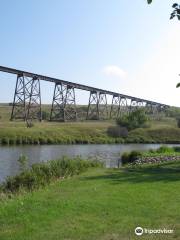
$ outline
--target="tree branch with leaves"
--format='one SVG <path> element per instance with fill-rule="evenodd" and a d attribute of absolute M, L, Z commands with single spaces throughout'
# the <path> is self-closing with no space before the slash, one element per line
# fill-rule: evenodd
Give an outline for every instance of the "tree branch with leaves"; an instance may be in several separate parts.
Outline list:
<path fill-rule="evenodd" d="M 180 20 L 180 5 L 176 3 L 175 3 L 172 5 L 173 11 L 170 16 L 170 19 L 173 19 L 175 17 L 179 18 L 177 19 Z M 153 0 L 147 0 L 147 3 L 150 4 L 151 4 Z"/>

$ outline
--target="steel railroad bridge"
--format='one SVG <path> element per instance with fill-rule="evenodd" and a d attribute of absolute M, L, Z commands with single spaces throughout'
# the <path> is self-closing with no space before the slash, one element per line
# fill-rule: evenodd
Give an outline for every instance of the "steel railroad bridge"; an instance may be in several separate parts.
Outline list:
<path fill-rule="evenodd" d="M 46 76 L 2 66 L 0 66 L 0 71 L 3 72 L 16 75 L 16 83 L 14 97 L 12 107 L 11 120 L 18 119 L 28 120 L 29 119 L 35 119 L 42 120 L 41 102 L 41 98 L 40 81 L 46 81 L 54 83 L 54 91 L 51 109 L 50 118 L 51 121 L 74 121 L 78 119 L 77 113 L 76 102 L 75 89 L 78 89 L 86 91 L 90 93 L 88 106 L 86 114 L 86 119 L 97 119 L 97 120 L 101 119 L 116 118 L 123 114 L 130 112 L 139 107 L 144 107 L 147 113 L 157 113 L 163 111 L 169 107 L 168 105 L 152 101 L 123 94 L 80 84 Z M 112 97 L 112 101 L 110 107 L 108 106 L 107 99 L 107 95 L 110 95 Z"/>

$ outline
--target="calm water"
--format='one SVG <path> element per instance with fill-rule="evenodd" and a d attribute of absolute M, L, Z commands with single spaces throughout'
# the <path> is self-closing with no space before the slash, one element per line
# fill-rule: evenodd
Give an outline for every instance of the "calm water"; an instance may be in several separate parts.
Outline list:
<path fill-rule="evenodd" d="M 58 158 L 65 155 L 70 157 L 74 156 L 79 155 L 86 158 L 92 158 L 96 157 L 97 158 L 105 163 L 106 167 L 117 167 L 120 160 L 120 156 L 123 152 L 127 151 L 136 150 L 146 150 L 151 148 L 154 149 L 158 148 L 161 144 L 101 144 L 103 145 L 97 144 L 99 145 L 53 145 L 31 146 L 0 146 L 0 181 L 2 181 L 8 176 L 17 174 L 19 170 L 19 165 L 17 161 L 20 155 L 23 154 L 27 156 L 29 165 L 40 162 Z"/>

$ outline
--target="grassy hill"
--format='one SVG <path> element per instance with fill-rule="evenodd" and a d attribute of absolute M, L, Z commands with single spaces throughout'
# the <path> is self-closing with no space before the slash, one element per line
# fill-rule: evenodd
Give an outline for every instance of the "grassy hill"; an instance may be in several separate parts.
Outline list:
<path fill-rule="evenodd" d="M 113 126 L 115 127 L 116 125 L 115 121 L 111 120 L 97 121 L 89 121 L 67 122 L 63 123 L 57 122 L 42 121 L 41 123 L 37 122 L 34 122 L 34 127 L 28 129 L 23 121 L 9 121 L 11 111 L 11 107 L 6 104 L 0 104 L 0 143 L 3 144 L 63 144 L 80 143 L 84 144 L 91 143 L 129 143 L 127 142 L 136 143 L 180 143 L 180 130 L 177 126 L 175 118 L 171 117 L 164 117 L 159 120 L 152 120 L 148 123 L 146 128 L 140 128 L 130 131 L 126 138 L 120 137 L 122 136 L 116 137 L 110 136 L 108 133 L 108 129 Z M 50 105 L 43 105 L 42 107 L 43 111 L 50 111 Z"/>

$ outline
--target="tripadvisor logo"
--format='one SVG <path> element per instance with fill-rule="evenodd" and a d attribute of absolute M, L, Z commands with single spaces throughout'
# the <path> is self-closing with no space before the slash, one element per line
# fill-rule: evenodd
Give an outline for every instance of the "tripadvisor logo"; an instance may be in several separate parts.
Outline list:
<path fill-rule="evenodd" d="M 141 236 L 143 233 L 143 228 L 139 227 L 136 227 L 135 230 L 135 234 L 139 236 Z"/>
<path fill-rule="evenodd" d="M 136 227 L 135 230 L 135 234 L 138 236 L 140 236 L 144 234 L 173 234 L 174 232 L 174 230 L 172 229 L 165 229 L 167 228 L 159 229 L 150 229 L 144 228 L 144 229 L 141 227 Z"/>

